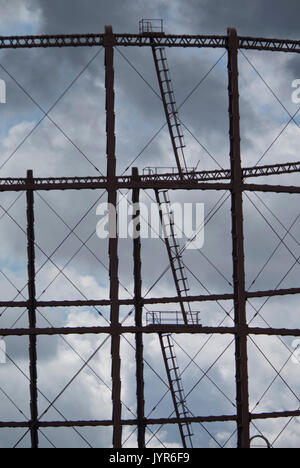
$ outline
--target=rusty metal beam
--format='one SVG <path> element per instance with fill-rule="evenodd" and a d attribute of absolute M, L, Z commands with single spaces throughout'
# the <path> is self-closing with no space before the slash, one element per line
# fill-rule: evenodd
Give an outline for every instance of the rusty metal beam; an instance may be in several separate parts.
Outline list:
<path fill-rule="evenodd" d="M 46 178 L 44 182 L 37 181 L 33 184 L 28 185 L 25 181 L 21 183 L 19 181 L 8 183 L 0 183 L 0 192 L 13 191 L 15 192 L 29 190 L 43 190 L 47 191 L 52 190 L 77 190 L 84 189 L 88 190 L 107 189 L 110 187 L 110 182 L 106 180 L 95 181 L 91 182 L 82 180 L 74 181 L 74 178 L 68 182 L 65 178 L 61 181 L 58 179 L 47 182 Z M 228 183 L 221 183 L 199 182 L 196 180 L 171 181 L 167 180 L 142 181 L 134 182 L 129 178 L 123 180 L 116 178 L 115 183 L 116 189 L 131 189 L 136 188 L 145 189 L 160 189 L 185 190 L 229 190 L 232 186 Z"/>
<path fill-rule="evenodd" d="M 278 185 L 260 184 L 243 184 L 242 187 L 244 191 L 254 191 L 263 192 L 278 193 L 299 194 L 300 192 L 300 186 L 282 186 Z"/>
<path fill-rule="evenodd" d="M 108 187 L 107 185 L 108 199 L 108 204 L 114 208 L 114 210 L 109 210 L 109 259 L 110 299 L 111 303 L 110 310 L 111 329 L 119 328 L 119 306 L 118 297 L 119 291 L 118 268 L 118 239 L 116 229 L 117 223 L 115 218 L 117 205 L 116 170 L 115 141 L 114 84 L 114 50 L 115 40 L 113 35 L 111 26 L 106 26 L 104 39 L 105 55 L 105 78 L 106 100 L 106 131 L 107 175 Z M 121 371 L 120 348 L 120 335 L 113 333 L 111 337 L 111 352 L 112 362 L 111 375 L 112 379 L 113 445 L 114 449 L 122 447 L 122 427 L 120 423 L 122 410 L 121 405 Z"/>
<path fill-rule="evenodd" d="M 249 448 L 250 444 L 249 413 L 249 399 L 248 380 L 247 357 L 247 332 L 246 309 L 245 278 L 244 255 L 243 210 L 243 179 L 241 165 L 240 145 L 239 108 L 238 65 L 238 38 L 235 29 L 228 29 L 228 90 L 229 94 L 230 148 L 231 180 L 232 187 L 231 196 L 231 202 L 233 261 L 233 277 L 235 326 L 237 330 L 235 341 L 236 385 L 237 419 L 238 448 Z"/>
<path fill-rule="evenodd" d="M 162 304 L 186 302 L 198 302 L 215 301 L 232 300 L 235 295 L 228 293 L 224 294 L 194 295 L 178 298 L 178 296 L 172 297 L 161 297 L 141 298 L 140 300 L 142 305 L 151 304 Z M 36 301 L 36 307 L 41 308 L 45 307 L 49 308 L 56 307 L 75 307 L 98 306 L 110 306 L 112 302 L 108 299 L 101 299 L 97 300 L 70 300 L 48 301 Z M 300 294 L 300 288 L 288 288 L 290 289 L 285 289 L 245 292 L 246 298 L 273 297 Z M 0 307 L 10 308 L 21 307 L 28 308 L 28 301 L 0 301 Z M 133 297 L 132 299 L 118 299 L 119 306 L 124 305 L 130 306 L 135 305 L 135 301 Z"/>
<path fill-rule="evenodd" d="M 108 427 L 113 425 L 113 421 L 109 420 L 70 420 L 68 421 L 39 421 L 38 426 L 42 428 L 53 427 Z M 236 421 L 236 415 L 210 415 L 206 416 L 201 416 L 180 418 L 180 421 L 191 423 L 208 423 Z M 300 417 L 300 409 L 296 410 L 282 411 L 275 412 L 255 413 L 250 413 L 250 420 L 258 420 L 284 418 Z M 178 424 L 179 419 L 175 417 L 171 418 L 146 418 L 147 425 Z M 26 421 L 0 421 L 0 428 L 24 428 L 29 427 L 30 423 Z M 136 426 L 138 419 L 127 419 L 121 421 L 122 426 Z"/>
<path fill-rule="evenodd" d="M 123 334 L 134 334 L 139 333 L 152 334 L 163 333 L 186 334 L 218 334 L 222 335 L 227 334 L 234 335 L 238 333 L 237 327 L 221 327 L 194 325 L 150 325 L 141 327 L 133 326 L 123 326 L 118 327 L 114 326 L 92 327 L 67 327 L 35 328 L 0 328 L 0 336 L 24 336 L 39 335 L 43 336 L 82 334 L 110 334 L 116 336 Z M 300 329 L 271 328 L 255 327 L 249 327 L 247 326 L 245 330 L 248 335 L 284 336 L 300 336 Z"/>
<path fill-rule="evenodd" d="M 4 328 L 0 329 L 1 336 L 12 336 L 47 335 L 51 336 L 52 335 L 63 334 L 67 335 L 74 334 L 110 334 L 114 336 L 119 336 L 126 333 L 136 334 L 137 333 L 148 333 L 146 334 L 155 333 L 194 333 L 209 334 L 213 333 L 220 334 L 233 334 L 237 330 L 233 327 L 203 327 L 199 325 L 152 325 L 139 327 L 133 326 L 119 326 L 115 325 L 115 326 L 71 327 L 63 327 L 37 328 L 33 329 L 27 328 Z"/>
<path fill-rule="evenodd" d="M 233 421 L 237 420 L 235 415 L 221 415 L 219 416 L 205 416 L 174 418 L 146 418 L 147 425 L 174 424 L 178 424 L 179 420 L 188 423 L 222 422 Z M 39 421 L 38 425 L 42 428 L 53 427 L 53 428 L 60 427 L 108 427 L 114 425 L 111 420 L 70 420 L 66 421 Z M 0 428 L 6 427 L 13 428 L 25 428 L 29 426 L 29 422 L 23 421 L 18 422 L 12 421 L 4 422 L 0 421 Z M 121 426 L 137 426 L 138 420 L 136 419 L 121 420 Z"/>
<path fill-rule="evenodd" d="M 29 329 L 33 331 L 36 327 L 36 299 L 35 276 L 35 244 L 34 221 L 34 195 L 33 191 L 27 191 L 26 195 L 27 205 L 27 244 L 28 266 L 28 309 Z M 29 364 L 30 386 L 30 415 L 31 413 L 30 425 L 31 447 L 34 448 L 38 448 L 38 428 L 37 424 L 38 418 L 38 410 L 37 369 L 37 352 L 36 345 L 37 335 L 29 335 Z M 27 170 L 27 180 L 29 184 L 32 180 L 33 176 L 32 170 Z"/>
<path fill-rule="evenodd" d="M 113 34 L 115 45 L 128 47 L 132 46 L 141 47 L 161 46 L 163 47 L 222 48 L 226 48 L 228 39 L 227 36 L 217 35 L 175 35 L 162 33 L 151 37 L 149 34 Z M 92 47 L 105 45 L 105 35 L 101 34 L 61 34 L 59 35 L 50 35 L 0 36 L 0 49 L 37 48 L 42 48 L 83 47 Z M 298 53 L 300 53 L 300 41 L 296 40 L 248 37 L 239 36 L 237 47 L 243 49 Z"/>
<path fill-rule="evenodd" d="M 128 189 L 139 188 L 144 190 L 155 189 L 180 190 L 219 190 L 224 191 L 232 188 L 230 183 L 214 182 L 199 182 L 196 180 L 187 180 L 177 181 L 163 180 L 163 178 L 152 181 L 142 181 L 136 182 L 128 181 L 120 182 L 116 181 L 116 189 Z M 29 185 L 16 183 L 17 184 L 4 184 L 0 185 L 0 192 L 5 192 L 10 191 L 14 192 L 32 190 L 43 190 L 47 191 L 52 190 L 77 190 L 84 189 L 88 190 L 107 189 L 109 186 L 109 182 L 76 182 L 58 182 L 46 184 L 48 183 Z M 247 191 L 267 192 L 297 194 L 300 193 L 300 186 L 287 186 L 263 184 L 242 184 L 242 190 Z"/>
<path fill-rule="evenodd" d="M 230 180 L 231 176 L 230 168 L 225 170 L 199 171 L 186 173 L 182 172 L 174 173 L 175 172 L 167 173 L 143 174 L 133 181 L 132 176 L 116 176 L 117 188 L 138 188 L 143 189 L 156 187 L 174 189 L 178 188 L 183 189 L 187 188 L 198 189 L 214 189 L 214 184 L 207 184 L 207 181 L 211 181 Z M 0 191 L 47 190 L 63 190 L 72 189 L 76 190 L 85 189 L 107 189 L 108 183 L 107 177 L 103 176 L 80 177 L 34 178 L 29 184 L 26 178 L 0 178 Z M 243 178 L 286 174 L 300 172 L 300 162 L 290 162 L 288 163 L 271 165 L 248 167 L 242 168 L 242 172 Z M 298 187 L 288 187 L 276 185 L 256 184 L 244 184 L 244 190 L 270 191 L 274 190 L 283 191 L 295 190 L 297 194 Z M 215 189 L 231 189 L 230 184 L 222 185 L 218 184 Z"/>
<path fill-rule="evenodd" d="M 142 326 L 142 316 L 143 312 L 142 295 L 141 257 L 140 221 L 139 200 L 140 192 L 138 188 L 133 189 L 132 200 L 134 212 L 133 213 L 133 222 L 138 235 L 133 235 L 133 249 L 134 271 L 134 294 L 135 316 L 135 324 L 138 328 Z M 136 333 L 135 337 L 136 347 L 136 351 L 135 355 L 136 359 L 136 384 L 137 406 L 137 429 L 138 434 L 137 436 L 138 448 L 145 448 L 145 433 L 146 429 L 145 420 L 144 380 L 143 344 L 143 337 L 142 333 Z M 138 168 L 132 168 L 132 180 L 138 180 Z"/>

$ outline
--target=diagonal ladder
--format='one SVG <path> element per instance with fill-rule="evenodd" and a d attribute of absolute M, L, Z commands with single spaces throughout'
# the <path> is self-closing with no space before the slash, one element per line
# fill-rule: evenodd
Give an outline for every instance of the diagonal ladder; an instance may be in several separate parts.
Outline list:
<path fill-rule="evenodd" d="M 184 171 L 187 172 L 187 167 L 184 152 L 185 144 L 180 122 L 173 89 L 166 55 L 164 47 L 154 47 L 153 45 L 152 50 L 156 72 L 158 79 L 161 96 L 168 127 L 172 145 L 177 167 L 180 174 Z"/>
<path fill-rule="evenodd" d="M 182 259 L 180 244 L 176 235 L 174 227 L 174 214 L 171 208 L 168 190 L 155 190 L 156 199 L 159 209 L 159 213 L 173 277 L 178 297 L 184 323 L 187 325 L 194 324 L 194 319 L 189 302 L 181 300 L 188 296 L 189 288 L 187 277 Z M 179 118 L 166 55 L 164 48 L 152 46 L 152 51 L 163 105 L 177 167 L 181 177 L 188 172 L 184 152 L 185 144 Z M 189 416 L 189 411 L 186 405 L 186 400 L 183 385 L 175 352 L 174 344 L 170 333 L 160 334 L 159 338 L 164 362 L 168 378 L 169 385 L 176 415 L 179 421 L 178 425 L 184 449 L 185 447 L 193 447 L 191 424 L 188 422 L 179 420 Z"/>
<path fill-rule="evenodd" d="M 193 448 L 191 424 L 180 420 L 189 416 L 189 412 L 186 403 L 182 380 L 180 374 L 171 333 L 159 333 L 159 339 L 163 357 L 176 416 L 179 421 L 178 425 L 182 443 L 184 448 Z M 164 239 L 168 254 L 173 277 L 179 300 L 188 295 L 189 288 L 182 259 L 180 246 L 178 240 L 175 236 L 174 227 L 174 215 L 170 203 L 167 190 L 155 190 L 156 198 L 159 208 L 159 214 L 164 235 Z M 190 305 L 182 300 L 179 303 L 185 325 L 194 323 L 194 318 L 191 312 Z"/>
<path fill-rule="evenodd" d="M 182 250 L 175 232 L 174 213 L 172 209 L 169 197 L 168 190 L 156 190 L 155 193 L 157 202 L 159 209 L 159 213 L 164 237 L 164 241 L 166 245 L 173 277 L 178 297 L 181 299 L 179 303 L 185 325 L 194 324 L 194 317 L 189 302 L 182 300 L 185 297 L 187 297 L 190 290 L 186 273 L 182 258 Z"/>
<path fill-rule="evenodd" d="M 191 428 L 191 424 L 180 420 L 180 419 L 189 417 L 189 411 L 186 405 L 186 399 L 179 370 L 178 362 L 176 357 L 174 344 L 171 333 L 164 334 L 159 334 L 159 337 L 164 363 L 167 370 L 168 381 L 171 392 L 174 407 L 176 416 L 179 421 L 179 429 L 184 448 L 193 447 L 192 438 L 193 434 Z"/>

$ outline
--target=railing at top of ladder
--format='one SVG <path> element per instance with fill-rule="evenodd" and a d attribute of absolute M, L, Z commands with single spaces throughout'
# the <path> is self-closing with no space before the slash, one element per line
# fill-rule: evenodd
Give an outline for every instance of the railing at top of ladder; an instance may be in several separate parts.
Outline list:
<path fill-rule="evenodd" d="M 175 352 L 175 347 L 171 333 L 160 333 L 159 338 L 164 362 L 167 373 L 168 380 L 174 407 L 175 414 L 179 421 L 178 425 L 181 438 L 184 448 L 193 448 L 192 436 L 193 436 L 191 424 L 184 419 L 189 417 L 189 411 L 186 402 L 186 398 L 179 369 L 177 358 Z M 169 322 L 175 320 L 169 317 L 175 314 L 172 312 L 161 311 L 157 312 L 149 312 L 147 315 L 147 324 L 150 325 L 163 323 L 166 319 Z M 180 318 L 177 314 L 175 321 L 177 324 L 181 322 Z M 195 320 L 198 323 L 198 312 L 194 312 Z"/>
<path fill-rule="evenodd" d="M 143 19 L 139 21 L 139 34 L 155 34 L 164 35 L 163 26 L 163 20 L 161 19 Z"/>
<path fill-rule="evenodd" d="M 144 168 L 143 169 L 143 175 L 157 175 L 161 173 L 160 171 L 170 174 L 175 174 L 179 171 L 177 166 L 148 166 Z M 198 161 L 197 165 L 192 167 L 193 166 L 186 167 L 186 172 L 188 173 L 192 173 L 196 172 L 200 161 Z"/>

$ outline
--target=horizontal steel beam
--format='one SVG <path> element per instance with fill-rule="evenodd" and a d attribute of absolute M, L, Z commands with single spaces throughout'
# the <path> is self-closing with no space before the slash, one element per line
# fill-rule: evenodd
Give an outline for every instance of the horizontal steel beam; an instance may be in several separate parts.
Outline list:
<path fill-rule="evenodd" d="M 295 329 L 275 328 L 270 328 L 248 327 L 248 334 L 254 335 L 258 335 L 279 336 L 300 336 L 300 329 Z"/>
<path fill-rule="evenodd" d="M 144 305 L 159 304 L 163 304 L 185 302 L 207 302 L 229 300 L 233 300 L 233 294 L 229 294 L 219 294 L 201 295 L 187 296 L 180 299 L 177 296 L 173 297 L 162 297 L 142 298 L 140 303 Z M 112 302 L 108 299 L 100 299 L 98 300 L 76 300 L 44 301 L 36 301 L 36 307 L 41 308 L 45 307 L 49 308 L 54 307 L 77 307 L 110 306 Z M 270 290 L 260 291 L 246 292 L 246 298 L 254 298 L 267 297 L 291 295 L 300 294 L 300 288 L 291 288 L 287 289 Z M 0 301 L 0 307 L 13 308 L 24 308 L 28 307 L 28 301 Z M 131 306 L 135 304 L 134 299 L 119 299 L 119 306 Z"/>
<path fill-rule="evenodd" d="M 70 189 L 80 189 L 85 188 L 89 189 L 107 188 L 107 178 L 103 176 L 90 177 L 65 177 L 33 178 L 33 184 L 28 184 L 27 178 L 0 178 L 0 191 L 13 190 L 48 190 L 55 189 L 59 190 Z M 198 171 L 180 174 L 181 173 L 158 173 L 144 174 L 139 176 L 138 188 L 142 188 L 149 187 L 149 182 L 155 189 L 155 184 L 166 183 L 164 182 L 172 183 L 173 182 L 183 184 L 189 183 L 198 184 L 202 182 L 225 180 L 231 178 L 231 173 L 229 169 L 224 170 Z M 244 178 L 284 174 L 291 173 L 300 172 L 300 162 L 291 162 L 289 163 L 261 166 L 247 167 L 242 169 Z M 117 179 L 117 188 L 131 188 L 132 180 L 131 176 L 119 176 Z M 181 184 L 181 188 L 186 187 Z"/>
<path fill-rule="evenodd" d="M 66 421 L 38 421 L 37 424 L 39 428 L 54 427 L 98 427 L 102 426 L 106 427 L 114 425 L 111 420 L 70 420 Z M 210 415 L 206 416 L 184 417 L 180 418 L 180 422 L 194 423 L 215 422 L 221 422 L 236 421 L 236 415 Z M 300 410 L 293 410 L 289 411 L 270 412 L 258 413 L 250 413 L 250 420 L 257 420 L 283 418 L 298 417 L 300 416 Z M 178 424 L 179 420 L 175 417 L 170 418 L 145 418 L 144 422 L 147 425 L 174 424 Z M 0 428 L 26 428 L 30 427 L 30 421 L 0 421 Z M 120 421 L 123 426 L 136 426 L 138 421 L 135 419 L 128 419 Z"/>
<path fill-rule="evenodd" d="M 212 35 L 175 35 L 162 33 L 153 35 L 149 34 L 113 34 L 115 46 L 124 46 L 149 47 L 153 46 L 170 47 L 174 47 L 211 48 L 226 48 L 228 43 L 228 36 Z M 48 48 L 54 47 L 58 48 L 67 47 L 84 47 L 105 46 L 104 34 L 61 34 L 59 35 L 39 35 L 17 36 L 0 36 L 0 49 L 37 48 Z M 285 52 L 300 53 L 300 41 L 285 39 L 259 38 L 238 36 L 238 48 L 243 49 Z"/>
<path fill-rule="evenodd" d="M 7 183 L 4 181 L 0 182 L 0 192 L 13 191 L 17 191 L 38 190 L 42 191 L 57 190 L 80 190 L 85 189 L 90 190 L 103 189 L 107 190 L 112 186 L 106 181 L 101 180 L 92 182 L 81 180 L 74 181 L 73 178 L 68 181 L 60 181 L 59 179 L 50 182 L 44 181 L 41 183 L 38 179 L 34 184 L 20 183 Z M 146 190 L 149 189 L 196 190 L 227 190 L 231 188 L 230 183 L 223 183 L 197 182 L 196 180 L 168 181 L 161 179 L 162 180 L 131 182 L 131 180 L 125 181 L 117 181 L 116 185 L 116 189 L 130 189 L 137 188 Z"/>
<path fill-rule="evenodd" d="M 47 335 L 59 335 L 82 334 L 108 334 L 113 335 L 130 334 L 143 333 L 147 334 L 160 333 L 191 334 L 236 334 L 236 327 L 212 327 L 197 325 L 189 325 L 157 324 L 139 327 L 133 326 L 123 326 L 115 327 L 111 326 L 103 327 L 98 326 L 88 327 L 63 327 L 41 328 L 16 328 L 14 329 L 0 328 L 0 336 L 14 336 Z M 300 336 L 300 329 L 269 328 L 247 327 L 245 332 L 249 335 L 289 336 Z"/>
<path fill-rule="evenodd" d="M 217 181 L 231 179 L 231 172 L 229 169 L 221 170 L 199 171 L 184 173 L 153 173 L 140 175 L 137 180 L 133 181 L 131 176 L 120 176 L 116 178 L 116 188 L 120 189 L 124 188 L 155 189 L 167 188 L 168 189 L 199 189 L 226 190 L 232 188 L 229 183 L 221 183 Z M 0 191 L 50 190 L 85 189 L 108 189 L 108 178 L 103 176 L 90 177 L 64 177 L 34 178 L 32 183 L 28 183 L 27 178 L 0 178 Z M 292 162 L 288 163 L 262 166 L 247 167 L 242 169 L 243 178 L 276 175 L 300 172 L 300 162 Z M 271 191 L 295 191 L 299 187 L 289 187 L 274 185 L 262 185 L 244 184 L 244 190 Z"/>
<path fill-rule="evenodd" d="M 282 39 L 262 38 L 248 37 L 243 37 L 239 36 L 239 49 L 256 50 L 274 51 L 281 52 L 289 52 L 300 53 L 300 41 L 296 40 Z"/>
<path fill-rule="evenodd" d="M 110 420 L 69 420 L 67 421 L 38 421 L 37 425 L 39 428 L 56 427 L 105 427 L 112 426 L 113 422 Z M 236 421 L 236 415 L 223 415 L 215 416 L 207 416 L 185 417 L 180 418 L 180 422 L 198 423 L 211 422 L 217 422 Z M 147 425 L 174 424 L 178 424 L 179 419 L 174 417 L 175 418 L 145 418 L 143 422 Z M 0 421 L 0 428 L 23 428 L 30 427 L 30 422 L 22 421 L 18 422 L 6 421 L 8 422 Z M 139 420 L 135 419 L 128 419 L 120 421 L 123 426 L 136 426 Z"/>
<path fill-rule="evenodd" d="M 192 171 L 180 173 L 176 172 L 158 173 L 159 168 L 145 168 L 149 170 L 149 173 L 144 173 L 140 178 L 140 180 L 147 181 L 159 180 L 178 181 L 182 180 L 182 177 L 187 180 L 208 181 L 231 180 L 231 173 L 230 169 L 220 169 L 204 171 Z M 242 168 L 242 172 L 243 178 L 258 177 L 284 174 L 300 172 L 300 162 L 291 162 L 287 163 L 261 166 L 255 166 Z"/>
<path fill-rule="evenodd" d="M 300 288 L 290 288 L 288 289 L 268 290 L 262 291 L 246 292 L 246 297 L 249 298 L 269 297 L 280 296 L 291 295 L 300 294 Z"/>
<path fill-rule="evenodd" d="M 146 190 L 153 189 L 184 190 L 231 190 L 231 183 L 223 183 L 199 182 L 195 180 L 167 181 L 162 180 L 132 182 L 134 181 L 121 181 L 116 183 L 116 189 L 130 189 L 137 188 Z M 90 182 L 81 180 L 65 182 L 58 179 L 50 183 L 37 181 L 32 184 L 22 183 L 10 183 L 0 182 L 0 192 L 12 191 L 43 190 L 47 191 L 52 190 L 72 190 L 89 189 L 87 190 L 103 189 L 107 190 L 110 186 L 107 181 L 100 181 Z M 288 186 L 261 184 L 243 184 L 241 188 L 245 191 L 271 192 L 278 193 L 300 193 L 300 186 Z"/>
<path fill-rule="evenodd" d="M 258 184 L 243 184 L 243 186 L 242 187 L 244 191 L 252 191 L 263 192 L 284 193 L 295 194 L 300 193 L 300 186 L 282 186 L 278 185 Z"/>
<path fill-rule="evenodd" d="M 285 411 L 274 412 L 256 413 L 252 413 L 250 418 L 251 420 L 275 418 L 282 418 L 299 417 L 300 415 L 300 410 L 298 409 L 299 410 Z"/>
<path fill-rule="evenodd" d="M 144 333 L 150 334 L 153 333 L 165 333 L 169 332 L 174 333 L 194 333 L 209 334 L 213 333 L 220 334 L 235 334 L 235 328 L 231 327 L 203 327 L 200 325 L 150 325 L 148 326 L 139 327 L 133 326 L 122 326 L 118 327 L 114 326 L 70 327 L 65 327 L 37 328 L 33 329 L 27 328 L 16 328 L 14 329 L 0 328 L 0 336 L 19 336 L 42 335 L 51 335 L 90 334 L 104 334 L 117 335 L 129 333 L 129 334 Z"/>

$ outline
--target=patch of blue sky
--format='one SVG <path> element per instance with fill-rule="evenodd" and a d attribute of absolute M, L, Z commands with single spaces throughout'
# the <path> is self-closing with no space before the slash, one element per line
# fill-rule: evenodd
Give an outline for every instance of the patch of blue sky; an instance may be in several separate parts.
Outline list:
<path fill-rule="evenodd" d="M 95 318 L 95 322 L 87 324 L 82 324 L 82 326 L 100 326 L 98 325 L 104 326 L 108 326 L 110 322 L 109 321 L 110 312 L 109 311 L 109 307 L 103 307 L 99 306 L 95 307 L 92 306 L 88 307 L 65 307 L 61 308 L 61 319 L 65 326 L 69 323 L 70 319 L 70 315 L 75 313 L 86 312 L 90 314 Z M 100 324 L 99 322 L 100 319 Z"/>
<path fill-rule="evenodd" d="M 11 128 L 21 123 L 30 122 L 36 123 L 43 117 L 44 113 L 33 104 L 25 94 L 4 71 L 1 70 L 0 77 L 5 83 L 6 102 L 0 104 L 0 116 L 1 122 L 0 135 L 2 139 L 7 136 Z M 17 104 L 19 100 L 19 105 Z"/>
<path fill-rule="evenodd" d="M 12 36 L 21 35 L 32 35 L 36 34 L 37 28 L 38 30 L 39 23 L 36 18 L 33 17 L 31 22 L 25 21 L 13 21 L 10 17 L 10 21 L 8 22 L 3 21 L 1 24 L 1 36 L 9 36 L 14 35 Z"/>
<path fill-rule="evenodd" d="M 3 111 L 2 106 L 4 105 L 1 105 L 0 110 L 0 117 L 1 121 L 0 134 L 1 139 L 6 138 L 8 135 L 10 130 L 14 127 L 20 124 L 25 123 L 30 123 L 33 129 L 36 126 L 43 116 L 44 114 L 40 111 L 39 110 L 31 112 L 26 119 L 22 118 L 18 118 L 17 116 L 18 115 L 14 116 L 5 117 L 5 111 Z"/>
<path fill-rule="evenodd" d="M 300 116 L 293 116 L 294 112 L 290 112 L 290 116 L 283 108 L 279 108 L 279 104 L 275 102 L 276 103 L 268 103 L 260 104 L 257 110 L 259 116 L 265 118 L 263 119 L 269 120 L 275 125 L 285 127 L 288 123 L 290 121 L 289 125 L 293 125 L 295 120 L 299 126 L 299 120 Z"/>
<path fill-rule="evenodd" d="M 11 273 L 15 273 L 19 274 L 23 272 L 27 273 L 27 266 L 25 262 L 17 259 L 18 258 L 14 258 L 10 257 L 0 261 L 0 270 L 5 271 L 9 270 Z"/>

